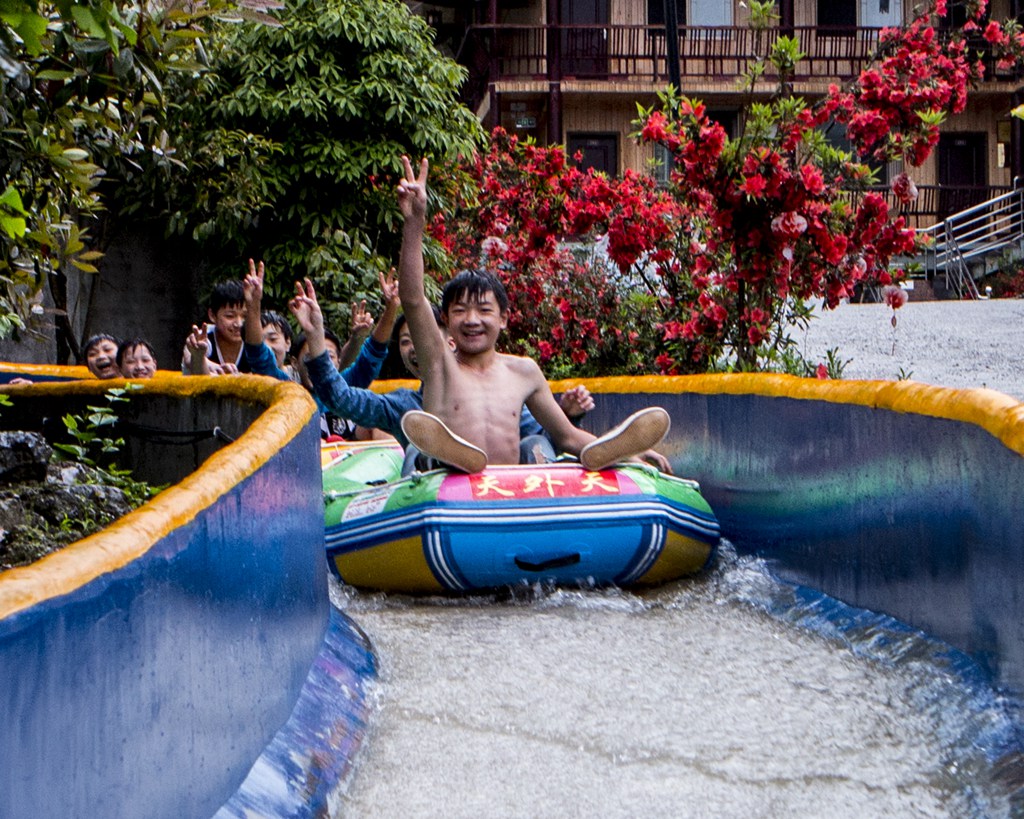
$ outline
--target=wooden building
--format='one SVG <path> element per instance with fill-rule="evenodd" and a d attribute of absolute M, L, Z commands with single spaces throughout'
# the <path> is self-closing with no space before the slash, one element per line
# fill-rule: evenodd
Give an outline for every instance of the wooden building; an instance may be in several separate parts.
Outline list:
<path fill-rule="evenodd" d="M 737 88 L 737 78 L 777 35 L 796 36 L 806 57 L 798 64 L 792 90 L 810 100 L 824 94 L 830 83 L 849 81 L 868 63 L 883 27 L 901 24 L 912 12 L 910 0 L 780 0 L 778 25 L 757 33 L 746 25 L 746 3 L 738 0 L 441 0 L 414 6 L 436 30 L 438 44 L 469 69 L 463 99 L 490 128 L 498 125 L 544 144 L 564 144 L 571 154 L 581 150 L 584 164 L 618 175 L 628 168 L 655 173 L 654 149 L 630 138 L 638 105 L 651 106 L 670 81 L 665 15 L 678 15 L 679 82 L 683 94 L 703 101 L 713 116 L 735 134 L 740 110 L 752 100 L 750 92 Z M 920 228 L 1012 188 L 1022 169 L 1022 127 L 1009 111 L 1024 100 L 1024 71 L 996 71 L 994 61 L 987 58 L 986 78 L 969 96 L 968 110 L 944 123 L 937 149 L 921 168 L 910 170 L 921 192 L 915 213 Z M 992 0 L 988 14 L 998 21 L 1017 13 L 1017 0 Z M 752 98 L 766 98 L 776 90 L 774 81 L 766 76 Z M 987 45 L 979 38 L 971 45 L 984 53 Z M 881 169 L 884 178 L 900 168 Z"/>

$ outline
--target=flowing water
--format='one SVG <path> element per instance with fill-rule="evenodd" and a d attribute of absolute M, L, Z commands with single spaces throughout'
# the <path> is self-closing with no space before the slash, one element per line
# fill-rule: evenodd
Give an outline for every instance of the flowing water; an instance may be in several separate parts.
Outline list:
<path fill-rule="evenodd" d="M 334 584 L 331 597 L 371 636 L 381 670 L 370 733 L 333 815 L 349 817 L 852 817 L 999 817 L 1019 814 L 1009 797 L 1020 762 L 999 754 L 1016 729 L 1004 704 L 984 686 L 964 679 L 944 646 L 885 618 L 847 610 L 840 617 L 822 612 L 836 602 L 775 580 L 756 558 L 739 558 L 725 542 L 708 573 L 642 594 L 613 590 L 528 589 L 513 596 L 449 600 L 363 594 Z"/>

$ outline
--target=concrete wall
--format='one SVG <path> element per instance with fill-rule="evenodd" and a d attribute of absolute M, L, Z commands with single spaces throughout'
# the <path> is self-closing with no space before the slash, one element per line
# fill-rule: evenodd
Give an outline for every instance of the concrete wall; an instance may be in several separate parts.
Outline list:
<path fill-rule="evenodd" d="M 207 451 L 164 448 L 162 470 L 176 482 L 155 499 L 103 531 L 29 566 L 0 574 L 0 714 L 0 815 L 7 817 L 171 817 L 320 815 L 348 768 L 365 726 L 365 680 L 375 672 L 368 642 L 351 621 L 330 608 L 327 589 L 317 420 L 312 402 L 300 387 L 256 377 L 192 378 L 169 376 L 146 382 L 144 395 L 135 401 L 135 421 L 160 429 L 224 427 L 237 442 L 209 441 Z M 77 401 L 97 402 L 112 383 L 92 380 L 4 387 L 15 403 L 36 417 L 51 416 Z M 3 424 L 21 420 L 3 413 Z"/>
<path fill-rule="evenodd" d="M 88 318 L 83 323 L 82 338 L 102 331 L 123 339 L 138 336 L 148 339 L 155 346 L 159 368 L 173 370 L 179 367 L 184 341 L 193 323 L 205 315 L 198 299 L 201 263 L 191 242 L 181 237 L 165 239 L 160 232 L 142 225 L 135 228 L 125 228 L 114 237 L 99 265 L 101 272 L 90 287 Z M 239 276 L 244 272 L 240 259 Z"/>
<path fill-rule="evenodd" d="M 906 382 L 819 381 L 772 375 L 722 375 L 672 378 L 609 378 L 587 382 L 597 398 L 597 409 L 587 417 L 586 428 L 600 432 L 642 406 L 659 403 L 671 413 L 673 429 L 662 448 L 678 474 L 697 479 L 727 538 L 742 552 L 765 556 L 781 577 L 817 589 L 848 604 L 888 614 L 969 654 L 997 686 L 1019 698 L 1024 697 L 1024 529 L 1019 518 L 1024 502 L 1024 404 L 990 390 L 953 390 Z"/>
<path fill-rule="evenodd" d="M 122 339 L 139 336 L 154 344 L 160 369 L 176 370 L 179 365 L 183 344 L 192 324 L 204 314 L 196 295 L 199 291 L 202 261 L 190 241 L 182 238 L 165 239 L 160 231 L 136 221 L 112 237 L 104 257 L 98 263 L 98 275 L 69 270 L 67 287 L 68 317 L 79 344 L 95 333 L 108 333 Z M 54 338 L 55 313 L 48 291 L 41 295 L 42 312 L 29 318 L 28 328 L 18 332 L 16 339 L 0 340 L 0 361 L 36 364 L 56 364 L 57 350 Z M 70 365 L 85 363 L 71 360 Z"/>

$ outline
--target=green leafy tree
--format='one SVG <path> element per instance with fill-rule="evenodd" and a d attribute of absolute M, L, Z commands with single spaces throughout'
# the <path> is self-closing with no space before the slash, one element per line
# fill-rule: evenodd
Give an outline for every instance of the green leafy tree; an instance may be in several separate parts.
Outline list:
<path fill-rule="evenodd" d="M 311 276 L 329 304 L 328 321 L 338 328 L 347 318 L 346 305 L 354 298 L 375 299 L 378 270 L 387 270 L 396 259 L 399 234 L 394 191 L 401 154 L 430 156 L 433 163 L 448 164 L 482 144 L 483 133 L 473 114 L 457 102 L 464 70 L 436 50 L 429 27 L 397 0 L 299 0 L 289 5 L 281 27 L 227 31 L 217 46 L 211 73 L 185 95 L 171 135 L 187 173 L 166 172 L 147 178 L 148 189 L 134 194 L 134 208 L 157 206 L 166 213 L 171 231 L 199 241 L 211 280 L 240 276 L 246 257 L 262 258 L 267 264 L 267 303 L 279 307 L 291 296 L 295 279 Z"/>
<path fill-rule="evenodd" d="M 40 4 L 35 0 L 0 0 L 0 311 L 0 339 L 23 327 L 32 303 L 44 287 L 49 287 L 57 310 L 58 358 L 63 361 L 80 350 L 66 316 L 66 288 L 69 274 L 95 275 L 103 243 L 86 233 L 104 207 L 104 198 L 128 168 L 167 163 L 165 85 L 174 72 L 192 75 L 199 70 L 198 43 L 212 20 L 229 12 L 234 19 L 273 20 L 265 12 L 276 5 L 270 0 L 242 0 L 244 5 L 218 0 L 193 7 L 173 2 L 152 4 L 131 0 L 97 3 Z"/>

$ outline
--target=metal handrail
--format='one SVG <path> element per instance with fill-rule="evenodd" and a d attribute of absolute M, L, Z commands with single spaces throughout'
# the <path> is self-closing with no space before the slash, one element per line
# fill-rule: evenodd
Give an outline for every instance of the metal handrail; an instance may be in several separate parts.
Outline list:
<path fill-rule="evenodd" d="M 946 246 L 953 250 L 949 255 L 949 261 L 945 267 L 947 286 L 954 290 L 958 298 L 964 298 L 965 294 L 973 299 L 979 298 L 979 292 L 968 267 L 964 256 L 960 249 L 954 232 L 947 225 L 946 234 Z"/>
<path fill-rule="evenodd" d="M 1024 189 L 1016 185 L 1013 191 L 1001 195 L 952 215 L 936 225 L 918 231 L 918 237 L 931 238 L 930 246 L 926 259 L 937 275 L 944 275 L 947 287 L 959 297 L 979 298 L 979 292 L 969 262 L 982 259 L 1011 247 L 1019 248 L 1024 240 Z"/>

